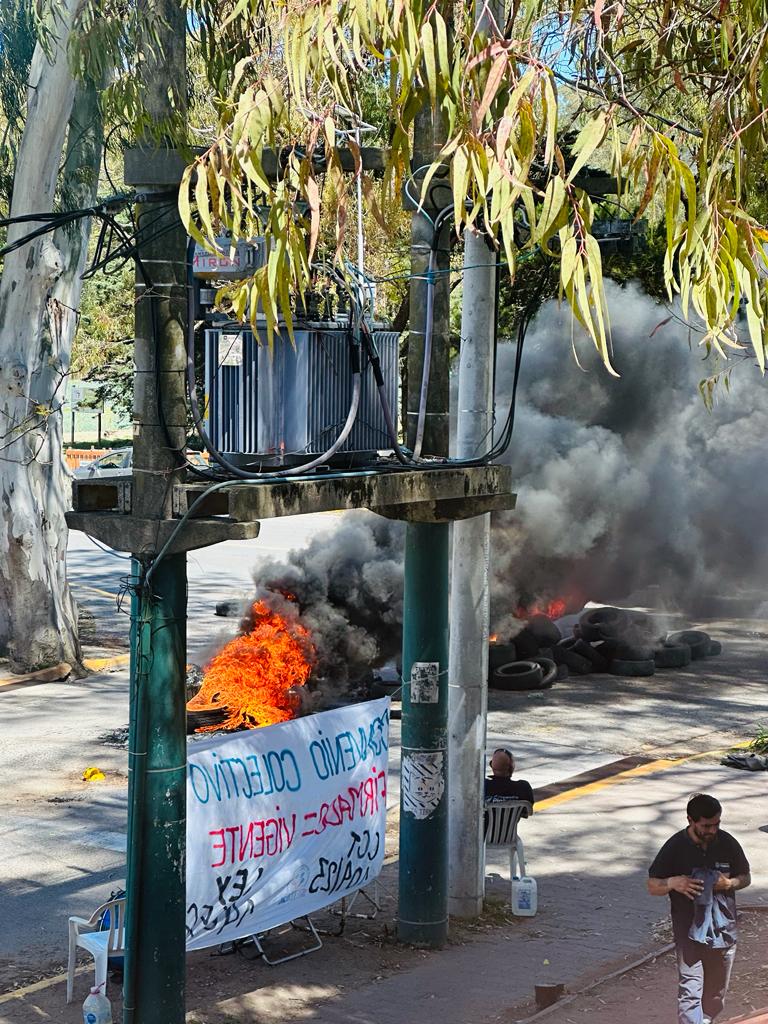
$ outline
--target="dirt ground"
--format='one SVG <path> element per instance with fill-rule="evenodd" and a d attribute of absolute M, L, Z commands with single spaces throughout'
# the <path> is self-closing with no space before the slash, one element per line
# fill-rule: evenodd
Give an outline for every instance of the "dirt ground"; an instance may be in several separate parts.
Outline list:
<path fill-rule="evenodd" d="M 569 994 L 564 995 L 561 1005 L 535 1018 L 551 1024 L 668 1024 L 675 1020 L 676 968 L 672 951 L 620 977 L 597 986 L 592 991 L 569 1000 Z M 760 911 L 742 911 L 740 919 L 740 939 L 723 1021 L 768 1008 L 768 914 Z M 532 1003 L 519 1007 L 511 1018 L 506 1012 L 498 1021 L 523 1021 L 536 1014 L 536 1005 Z"/>

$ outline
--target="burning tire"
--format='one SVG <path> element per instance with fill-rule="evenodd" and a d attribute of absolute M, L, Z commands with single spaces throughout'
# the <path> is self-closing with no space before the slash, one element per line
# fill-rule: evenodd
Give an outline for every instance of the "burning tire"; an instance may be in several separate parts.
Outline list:
<path fill-rule="evenodd" d="M 616 659 L 610 663 L 610 672 L 615 675 L 636 677 L 651 676 L 655 673 L 656 666 L 654 660 L 650 659 L 638 660 L 628 660 Z"/>
<path fill-rule="evenodd" d="M 514 638 L 514 644 L 516 651 L 516 657 L 520 659 L 529 659 L 533 658 L 538 654 L 541 644 L 530 628 L 526 625 Z"/>
<path fill-rule="evenodd" d="M 579 620 L 580 636 L 584 641 L 596 641 L 615 638 L 624 633 L 630 624 L 630 615 L 622 609 L 611 607 L 602 607 L 588 610 L 582 614 Z"/>
<path fill-rule="evenodd" d="M 550 647 L 560 641 L 562 637 L 560 630 L 550 618 L 543 614 L 537 614 L 530 617 L 527 628 L 538 641 L 541 647 Z"/>
<path fill-rule="evenodd" d="M 191 735 L 201 728 L 212 729 L 224 724 L 229 715 L 229 708 L 225 706 L 219 709 L 215 709 L 200 711 L 196 711 L 192 710 L 187 712 L 186 729 L 187 734 Z"/>
<path fill-rule="evenodd" d="M 665 642 L 663 645 L 655 649 L 653 653 L 655 665 L 659 668 L 679 668 L 687 666 L 691 660 L 691 648 L 686 644 L 674 642 Z"/>
<path fill-rule="evenodd" d="M 558 677 L 558 667 L 553 660 L 545 657 L 539 657 L 534 660 L 541 668 L 543 673 L 543 677 L 539 687 L 543 689 L 551 687 Z"/>
<path fill-rule="evenodd" d="M 722 644 L 718 641 L 711 641 L 708 653 L 708 656 L 716 656 L 722 653 Z"/>
<path fill-rule="evenodd" d="M 705 658 L 709 653 L 712 641 L 708 634 L 702 631 L 694 630 L 687 630 L 669 634 L 666 641 L 685 644 L 690 648 L 692 660 L 699 660 Z"/>
<path fill-rule="evenodd" d="M 540 664 L 532 661 L 517 661 L 502 666 L 494 671 L 491 684 L 494 689 L 516 691 L 541 689 L 544 673 Z"/>

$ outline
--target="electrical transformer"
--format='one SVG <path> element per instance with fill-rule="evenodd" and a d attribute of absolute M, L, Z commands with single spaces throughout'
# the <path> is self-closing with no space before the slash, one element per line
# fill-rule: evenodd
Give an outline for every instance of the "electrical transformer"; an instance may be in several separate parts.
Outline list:
<path fill-rule="evenodd" d="M 353 385 L 349 354 L 349 333 L 345 319 L 317 322 L 294 322 L 294 345 L 286 334 L 275 336 L 271 350 L 267 344 L 265 329 L 260 328 L 258 337 L 240 325 L 216 324 L 205 330 L 205 381 L 207 429 L 214 446 L 231 461 L 243 467 L 295 466 L 329 449 L 343 428 L 352 402 Z M 361 465 L 374 458 L 379 450 L 392 448 L 371 366 L 363 348 L 362 353 L 362 387 L 358 414 L 351 433 L 331 464 Z M 380 358 L 388 406 L 396 418 L 398 406 L 398 333 L 376 328 L 373 335 Z"/>

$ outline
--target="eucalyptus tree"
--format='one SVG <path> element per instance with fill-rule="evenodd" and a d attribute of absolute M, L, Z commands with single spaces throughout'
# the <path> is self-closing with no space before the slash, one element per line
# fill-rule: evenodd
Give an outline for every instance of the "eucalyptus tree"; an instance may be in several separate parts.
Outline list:
<path fill-rule="evenodd" d="M 426 196 L 437 180 L 448 180 L 456 232 L 479 230 L 496 246 L 512 280 L 521 259 L 536 250 L 558 265 L 560 290 L 612 373 L 610 327 L 599 244 L 593 232 L 596 205 L 579 172 L 597 163 L 618 180 L 617 204 L 662 225 L 665 287 L 705 328 L 702 341 L 721 358 L 743 354 L 733 324 L 744 297 L 752 359 L 764 371 L 768 314 L 763 248 L 768 238 L 752 196 L 764 183 L 768 97 L 768 0 L 654 0 L 633 6 L 617 0 L 511 0 L 498 20 L 489 15 L 480 35 L 468 5 L 434 0 L 188 0 L 187 26 L 203 56 L 212 121 L 205 151 L 190 161 L 179 195 L 179 213 L 191 235 L 212 245 L 223 227 L 236 238 L 267 237 L 268 264 L 221 296 L 237 316 L 253 318 L 263 308 L 270 333 L 310 282 L 319 239 L 334 239 L 325 257 L 345 269 L 348 193 L 342 182 L 341 148 L 360 153 L 348 116 L 368 89 L 380 96 L 388 143 L 381 183 L 361 175 L 368 208 L 382 219 L 401 199 L 403 185 Z M 72 607 L 64 577 L 66 487 L 60 460 L 60 388 L 67 369 L 70 332 L 50 332 L 47 319 L 57 281 L 76 261 L 61 257 L 64 236 L 41 238 L 6 257 L 0 289 L 0 457 L 0 642 L 10 642 L 14 663 L 25 668 L 78 657 Z M 146 140 L 151 124 L 134 71 L 152 34 L 152 0 L 50 0 L 40 16 L 44 32 L 32 62 L 24 130 L 16 162 L 12 213 L 52 210 L 75 88 L 74 68 L 100 83 L 112 66 L 119 70 L 101 96 L 102 113 Z M 411 168 L 415 121 L 425 107 L 445 126 L 427 167 Z M 155 128 L 158 141 L 187 145 L 187 125 L 181 115 Z M 266 175 L 262 156 L 268 146 L 280 154 L 278 177 Z M 23 230 L 10 226 L 10 240 Z"/>
<path fill-rule="evenodd" d="M 66 526 L 64 515 L 69 505 L 69 480 L 63 460 L 61 411 L 82 284 L 81 277 L 87 249 L 88 221 L 64 224 L 5 254 L 0 281 L 0 647 L 7 651 L 14 670 L 32 670 L 65 661 L 77 672 L 80 662 L 75 605 L 66 582 Z M 12 198 L 6 244 L 12 247 L 43 222 L 19 218 L 90 206 L 95 196 L 103 140 L 96 84 L 88 76 L 76 82 L 68 49 L 79 6 L 78 0 L 66 0 L 41 13 L 24 93 L 17 87 L 12 95 L 17 101 L 16 123 L 9 122 L 8 138 L 14 140 Z"/>
<path fill-rule="evenodd" d="M 435 0 L 320 0 L 303 5 L 274 0 L 237 0 L 220 9 L 217 23 L 206 0 L 190 0 L 211 41 L 208 66 L 218 109 L 217 137 L 188 168 L 179 199 L 181 216 L 192 234 L 211 243 L 222 226 L 239 238 L 262 234 L 270 240 L 268 265 L 227 294 L 234 311 L 244 317 L 263 307 L 272 329 L 281 311 L 289 316 L 290 296 L 307 286 L 322 218 L 327 214 L 318 170 L 320 149 L 326 182 L 341 178 L 340 147 L 356 150 L 355 140 L 342 132 L 339 111 L 353 110 L 363 82 L 386 83 L 390 141 L 381 191 L 365 181 L 373 210 L 395 200 L 409 175 L 415 117 L 425 105 L 444 121 L 446 139 L 417 183 L 425 196 L 436 173 L 449 173 L 456 230 L 479 229 L 499 248 L 512 278 L 522 255 L 536 248 L 558 263 L 560 290 L 611 371 L 610 312 L 606 305 L 600 247 L 593 233 L 596 201 L 580 186 L 579 172 L 596 161 L 619 180 L 619 204 L 664 223 L 664 281 L 670 295 L 678 295 L 685 313 L 704 321 L 704 344 L 723 357 L 740 349 L 733 323 L 743 296 L 754 361 L 764 370 L 768 308 L 763 262 L 764 228 L 750 213 L 749 193 L 762 178 L 766 151 L 768 4 L 763 0 L 656 0 L 640 5 L 611 0 L 511 1 L 498 21 L 488 12 L 484 34 L 478 33 L 471 5 Z M 265 146 L 283 151 L 284 174 L 268 180 L 261 162 Z M 347 217 L 344 203 L 333 210 L 340 260 Z M 269 39 L 255 38 L 253 26 L 272 20 L 281 26 Z"/>

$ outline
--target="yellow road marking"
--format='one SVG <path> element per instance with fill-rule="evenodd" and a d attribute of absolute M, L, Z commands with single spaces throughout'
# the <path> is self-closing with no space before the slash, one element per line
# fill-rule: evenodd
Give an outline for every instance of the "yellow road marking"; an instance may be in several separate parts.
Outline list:
<path fill-rule="evenodd" d="M 94 672 L 107 671 L 123 667 L 129 664 L 130 658 L 130 654 L 119 654 L 111 657 L 104 657 L 86 658 L 83 663 L 85 667 Z"/>
<path fill-rule="evenodd" d="M 45 989 L 61 982 L 65 982 L 67 977 L 66 972 L 54 976 L 23 987 L 2 995 L 0 995 L 0 1005 L 10 1002 L 16 999 L 23 999 L 25 996 Z M 90 972 L 94 969 L 92 965 L 83 965 L 75 969 L 75 977 Z"/>
<path fill-rule="evenodd" d="M 719 755 L 723 755 L 730 750 L 749 746 L 751 741 L 743 741 L 720 750 L 708 751 L 673 759 L 659 759 L 616 774 L 594 782 L 565 791 L 535 804 L 535 811 L 538 812 L 602 790 L 635 778 L 669 769 L 697 759 Z"/>
<path fill-rule="evenodd" d="M 117 594 L 89 585 L 81 583 L 75 580 L 70 584 L 74 587 L 90 591 L 97 594 L 113 599 L 117 599 Z"/>
<path fill-rule="evenodd" d="M 588 795 L 630 779 L 660 771 L 685 762 L 688 758 L 678 759 L 661 759 L 627 770 L 597 781 L 565 791 L 535 804 L 536 812 Z"/>

